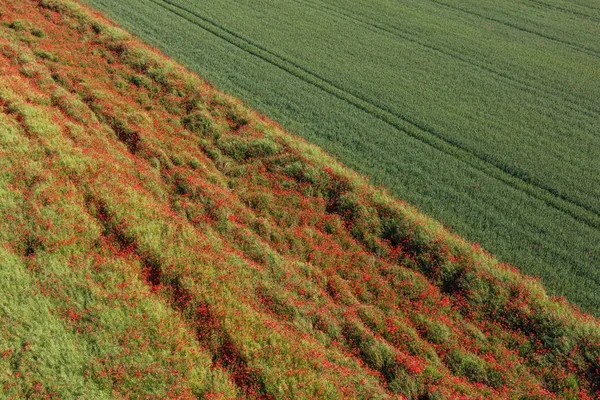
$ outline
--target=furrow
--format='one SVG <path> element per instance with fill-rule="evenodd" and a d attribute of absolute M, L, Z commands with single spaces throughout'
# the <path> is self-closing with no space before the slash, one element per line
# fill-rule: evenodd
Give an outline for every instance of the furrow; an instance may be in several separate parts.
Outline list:
<path fill-rule="evenodd" d="M 588 4 L 576 3 L 576 5 L 592 10 L 599 12 L 600 12 L 600 8 L 594 7 Z"/>
<path fill-rule="evenodd" d="M 529 29 L 523 27 L 518 25 L 478 13 L 477 12 L 458 7 L 436 0 L 428 0 L 433 3 L 446 8 L 493 22 L 512 28 L 519 31 L 561 44 L 575 50 L 592 56 L 600 59 L 600 53 L 598 51 L 569 42 Z"/>
<path fill-rule="evenodd" d="M 535 0 L 528 0 L 529 2 L 537 5 L 546 9 L 555 10 L 574 15 L 581 18 L 590 20 L 596 22 L 600 22 L 600 18 L 588 15 L 577 11 L 571 10 L 558 6 L 545 3 L 541 1 Z"/>
<path fill-rule="evenodd" d="M 165 267 L 154 255 L 146 253 L 140 249 L 136 239 L 132 238 L 120 227 L 114 222 L 114 216 L 104 202 L 87 193 L 86 200 L 89 209 L 94 209 L 90 213 L 101 225 L 108 237 L 112 237 L 120 250 L 126 249 L 135 254 L 142 264 L 142 274 L 140 278 L 150 289 L 152 293 L 162 291 L 165 299 L 171 309 L 175 311 L 185 320 L 193 330 L 199 344 L 212 354 L 214 366 L 224 367 L 237 388 L 248 396 L 258 394 L 266 397 L 267 393 L 264 383 L 264 379 L 258 371 L 250 367 L 246 359 L 229 334 L 220 324 L 210 305 L 197 296 L 184 285 L 182 276 L 176 273 L 165 273 Z M 212 343 L 217 341 L 221 345 L 216 346 Z"/>
<path fill-rule="evenodd" d="M 577 202 L 559 193 L 555 189 L 542 186 L 530 178 L 517 176 L 520 171 L 511 172 L 510 167 L 476 154 L 465 148 L 459 142 L 444 137 L 435 131 L 417 122 L 412 121 L 405 117 L 390 110 L 376 105 L 341 88 L 301 66 L 274 53 L 259 45 L 254 43 L 208 19 L 173 3 L 167 0 L 148 0 L 226 41 L 244 51 L 322 90 L 403 132 L 409 136 L 430 146 L 441 152 L 449 155 L 491 177 L 544 202 L 551 207 L 560 211 L 580 222 L 594 228 L 600 228 L 600 217 L 592 207 Z"/>
<path fill-rule="evenodd" d="M 592 118 L 596 118 L 600 115 L 600 111 L 591 108 L 576 101 L 581 99 L 574 96 L 570 96 L 566 93 L 556 90 L 544 85 L 535 85 L 525 80 L 520 80 L 508 74 L 496 70 L 489 67 L 484 64 L 475 62 L 475 59 L 441 48 L 440 48 L 419 40 L 406 31 L 395 29 L 366 20 L 357 17 L 351 14 L 349 10 L 340 11 L 340 8 L 330 7 L 322 3 L 319 4 L 304 0 L 291 0 L 298 3 L 312 7 L 316 9 L 320 9 L 358 23 L 363 24 L 367 27 L 378 33 L 382 32 L 391 36 L 405 40 L 419 45 L 432 51 L 457 60 L 491 74 L 518 89 L 538 92 L 548 95 L 554 96 L 566 101 L 566 106 L 571 110 Z"/>

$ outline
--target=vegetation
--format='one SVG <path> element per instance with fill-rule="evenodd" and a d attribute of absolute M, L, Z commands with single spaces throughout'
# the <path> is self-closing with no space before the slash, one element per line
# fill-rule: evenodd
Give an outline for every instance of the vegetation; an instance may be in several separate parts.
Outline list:
<path fill-rule="evenodd" d="M 226 91 L 280 122 L 285 128 L 317 144 L 378 184 L 384 184 L 395 196 L 420 207 L 423 212 L 531 275 L 540 276 L 552 294 L 564 296 L 587 311 L 600 315 L 600 163 L 600 101 L 600 40 L 600 8 L 590 0 L 567 1 L 561 0 L 427 0 L 358 0 L 219 0 L 204 2 L 189 0 L 85 0 L 89 4 L 107 13 L 127 28 Z"/>
<path fill-rule="evenodd" d="M 434 221 L 375 187 L 313 146 L 294 137 L 140 42 L 98 15 L 69 0 L 0 0 L 0 352 L 0 389 L 6 398 L 366 398 L 593 398 L 600 395 L 600 325 L 596 319 L 578 312 L 564 301 L 548 297 L 540 283 L 493 259 L 479 248 L 451 234 Z"/>

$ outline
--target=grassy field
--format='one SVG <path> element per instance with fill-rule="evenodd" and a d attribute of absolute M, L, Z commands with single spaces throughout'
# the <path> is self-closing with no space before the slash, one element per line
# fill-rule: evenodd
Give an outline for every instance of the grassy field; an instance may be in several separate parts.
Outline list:
<path fill-rule="evenodd" d="M 440 1 L 261 0 L 200 2 L 187 0 L 86 0 L 92 5 L 219 87 L 280 122 L 286 128 L 319 145 L 390 191 L 506 261 L 519 266 L 525 273 L 540 276 L 552 293 L 565 296 L 588 312 L 600 313 L 600 140 L 600 8 L 591 1 L 528 0 Z"/>
<path fill-rule="evenodd" d="M 424 400 L 458 399 L 594 399 L 600 395 L 600 322 L 562 300 L 549 297 L 541 284 L 443 228 L 439 223 L 375 186 L 322 151 L 216 89 L 98 15 L 70 0 L 0 0 L 0 397 L 19 399 L 202 399 L 359 398 Z"/>

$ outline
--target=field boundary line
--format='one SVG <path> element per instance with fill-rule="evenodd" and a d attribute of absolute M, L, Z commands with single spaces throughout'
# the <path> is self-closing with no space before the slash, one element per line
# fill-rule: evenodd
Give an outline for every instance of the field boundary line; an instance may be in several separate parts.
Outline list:
<path fill-rule="evenodd" d="M 465 56 L 457 52 L 448 51 L 419 40 L 411 36 L 409 32 L 377 24 L 371 21 L 361 19 L 355 16 L 347 9 L 341 10 L 322 2 L 317 3 L 310 0 L 290 0 L 313 8 L 325 10 L 342 18 L 357 22 L 378 31 L 419 45 L 430 50 L 444 55 L 485 71 L 502 79 L 516 88 L 523 90 L 530 90 L 550 95 L 565 101 L 565 105 L 573 111 L 587 116 L 593 118 L 600 116 L 600 110 L 596 110 L 590 107 L 586 104 L 574 101 L 575 97 L 569 95 L 563 91 L 550 89 L 552 88 L 537 81 L 535 85 L 525 80 L 520 80 L 510 75 L 497 71 L 486 65 L 480 63 L 476 63 L 477 58 Z"/>
<path fill-rule="evenodd" d="M 464 148 L 460 144 L 443 137 L 426 127 L 405 118 L 348 92 L 289 60 L 271 52 L 263 47 L 254 43 L 208 19 L 173 3 L 169 0 L 147 0 L 181 17 L 248 53 L 257 57 L 363 111 L 399 130 L 411 137 L 459 160 L 479 171 L 535 198 L 585 224 L 594 228 L 600 228 L 600 216 L 587 206 L 578 203 L 557 193 L 552 189 L 545 188 L 511 173 L 489 160 L 475 154 Z M 203 23 L 198 22 L 183 14 L 183 12 L 191 15 Z"/>

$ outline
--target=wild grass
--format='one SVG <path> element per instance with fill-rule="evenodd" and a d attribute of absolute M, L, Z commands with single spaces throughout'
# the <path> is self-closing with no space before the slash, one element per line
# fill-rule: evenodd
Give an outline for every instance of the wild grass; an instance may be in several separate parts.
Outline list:
<path fill-rule="evenodd" d="M 320 150 L 218 91 L 176 63 L 144 45 L 102 17 L 69 0 L 0 1 L 0 154 L 0 386 L 7 397 L 22 398 L 362 398 L 594 398 L 600 394 L 600 326 L 595 318 L 578 311 L 563 300 L 549 297 L 539 281 L 524 275 L 443 228 L 440 224 L 376 187 Z M 9 27 L 14 20 L 23 20 L 43 31 L 43 36 Z"/>

